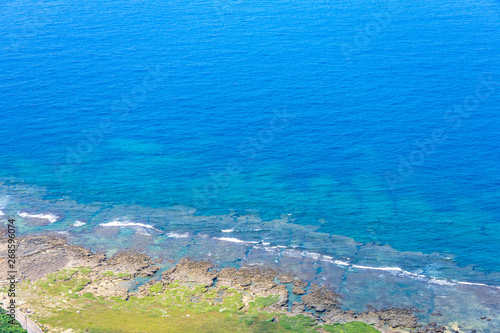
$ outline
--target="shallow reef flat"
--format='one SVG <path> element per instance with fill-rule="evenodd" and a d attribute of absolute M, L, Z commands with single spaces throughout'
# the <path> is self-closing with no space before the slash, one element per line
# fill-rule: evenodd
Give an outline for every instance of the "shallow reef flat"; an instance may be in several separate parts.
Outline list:
<path fill-rule="evenodd" d="M 94 253 L 80 246 L 69 245 L 64 238 L 45 235 L 20 237 L 19 254 L 21 281 L 18 287 L 18 296 L 22 309 L 47 332 L 290 332 L 455 332 L 453 327 L 439 325 L 434 322 L 421 322 L 411 308 L 368 309 L 364 311 L 350 311 L 341 305 L 347 300 L 334 285 L 319 285 L 300 278 L 296 275 L 279 269 L 264 266 L 228 267 L 216 267 L 209 261 L 184 258 L 178 261 L 152 258 L 138 251 L 122 251 L 109 256 L 103 253 Z M 0 294 L 2 301 L 7 300 L 6 286 Z M 5 265 L 5 259 L 1 258 L 0 265 Z M 2 273 L 1 280 L 5 281 L 6 277 Z M 473 330 L 458 330 L 467 333 Z"/>

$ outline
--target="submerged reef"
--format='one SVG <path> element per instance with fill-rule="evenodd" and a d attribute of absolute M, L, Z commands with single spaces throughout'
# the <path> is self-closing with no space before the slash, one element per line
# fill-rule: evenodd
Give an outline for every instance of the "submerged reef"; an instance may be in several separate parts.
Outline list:
<path fill-rule="evenodd" d="M 292 274 L 261 266 L 235 267 L 217 267 L 208 261 L 185 258 L 177 262 L 152 258 L 135 251 L 124 251 L 108 256 L 103 253 L 94 253 L 82 247 L 69 245 L 64 238 L 44 235 L 19 238 L 18 255 L 20 281 L 18 288 L 18 302 L 23 310 L 47 332 L 290 332 L 443 332 L 454 332 L 456 330 L 432 323 L 421 323 L 412 309 L 368 309 L 363 312 L 348 311 L 342 308 L 343 297 L 335 290 L 335 286 L 320 285 L 302 280 Z M 6 257 L 0 257 L 0 282 L 6 282 Z M 0 302 L 8 301 L 6 286 L 0 291 Z"/>

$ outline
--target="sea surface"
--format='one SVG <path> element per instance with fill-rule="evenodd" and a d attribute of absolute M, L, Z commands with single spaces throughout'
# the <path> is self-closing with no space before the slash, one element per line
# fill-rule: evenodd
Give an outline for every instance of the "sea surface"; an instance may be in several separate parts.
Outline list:
<path fill-rule="evenodd" d="M 110 251 L 133 245 L 164 256 L 210 258 L 224 265 L 275 263 L 280 267 L 303 267 L 298 274 L 337 284 L 349 297 L 350 306 L 397 304 L 419 307 L 428 313 L 449 307 L 446 320 L 471 322 L 484 313 L 500 313 L 500 3 L 491 0 L 433 1 L 214 0 L 34 1 L 2 1 L 0 21 L 0 220 L 12 216 L 20 222 L 20 233 L 58 232 L 82 244 Z M 480 320 L 476 325 L 485 332 L 497 332 L 498 318 L 489 323 Z"/>

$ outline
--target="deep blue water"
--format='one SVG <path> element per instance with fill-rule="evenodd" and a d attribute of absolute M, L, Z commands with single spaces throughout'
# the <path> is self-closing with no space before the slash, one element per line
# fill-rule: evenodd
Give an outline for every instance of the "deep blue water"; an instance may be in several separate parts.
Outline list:
<path fill-rule="evenodd" d="M 16 195 L 22 202 L 4 201 L 3 212 L 13 212 L 43 199 L 46 206 L 31 207 L 31 214 L 55 211 L 65 219 L 41 228 L 64 229 L 80 217 L 89 222 L 84 229 L 119 217 L 117 211 L 104 222 L 81 206 L 120 207 L 129 216 L 131 206 L 138 222 L 149 222 L 167 233 L 170 223 L 144 213 L 176 206 L 195 208 L 197 216 L 254 214 L 267 222 L 285 216 L 292 222 L 325 233 L 347 236 L 363 243 L 387 244 L 397 250 L 452 255 L 458 266 L 471 266 L 479 274 L 500 272 L 500 114 L 500 6 L 491 0 L 451 3 L 447 1 L 369 2 L 356 0 L 339 2 L 282 0 L 274 1 L 85 1 L 81 3 L 66 1 L 5 1 L 0 16 L 0 175 L 11 194 L 23 183 L 33 190 Z M 487 283 L 500 284 L 492 274 Z M 186 231 L 200 227 L 185 225 Z M 469 280 L 481 279 L 470 274 Z"/>

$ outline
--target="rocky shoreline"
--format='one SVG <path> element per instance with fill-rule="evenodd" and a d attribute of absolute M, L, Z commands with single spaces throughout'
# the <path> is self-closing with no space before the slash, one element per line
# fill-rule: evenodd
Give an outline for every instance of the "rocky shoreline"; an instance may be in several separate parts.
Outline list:
<path fill-rule="evenodd" d="M 459 332 L 433 323 L 420 323 L 413 309 L 378 309 L 370 308 L 363 312 L 347 311 L 341 308 L 342 296 L 335 291 L 335 286 L 322 286 L 302 280 L 291 274 L 260 266 L 254 266 L 237 268 L 229 267 L 215 267 L 210 261 L 195 261 L 185 258 L 176 263 L 160 260 L 154 260 L 146 255 L 135 251 L 124 251 L 108 257 L 103 253 L 94 253 L 82 247 L 68 244 L 64 238 L 60 237 L 43 235 L 23 237 L 19 239 L 17 255 L 19 266 L 21 292 L 19 297 L 28 313 L 34 313 L 41 320 L 55 311 L 49 306 L 34 305 L 39 297 L 41 286 L 32 287 L 36 281 L 53 281 L 44 285 L 53 286 L 68 281 L 81 281 L 79 287 L 65 291 L 72 297 L 80 298 L 85 295 L 96 299 L 128 301 L 134 297 L 154 298 L 157 294 L 174 286 L 183 286 L 196 289 L 200 292 L 189 299 L 193 304 L 198 303 L 209 293 L 215 295 L 210 304 L 224 303 L 229 298 L 228 289 L 241 296 L 241 303 L 234 308 L 242 313 L 252 308 L 260 300 L 274 300 L 261 309 L 274 315 L 273 321 L 279 321 L 279 316 L 303 316 L 309 318 L 318 325 L 333 325 L 354 322 L 366 323 L 381 332 L 433 332 L 438 333 Z M 7 242 L 0 242 L 0 281 L 7 281 L 5 249 Z M 58 331 L 55 326 L 44 325 L 49 332 Z M 0 293 L 0 299 L 6 300 L 6 293 Z M 60 296 L 51 295 L 55 299 Z M 294 301 L 289 300 L 293 296 Z"/>

